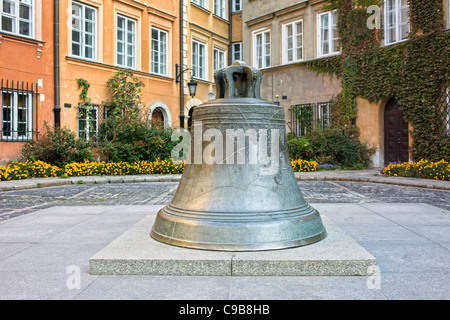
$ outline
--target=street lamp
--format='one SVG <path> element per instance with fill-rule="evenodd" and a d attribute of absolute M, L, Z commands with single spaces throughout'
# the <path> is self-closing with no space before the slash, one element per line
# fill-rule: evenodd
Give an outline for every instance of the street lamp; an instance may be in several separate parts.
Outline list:
<path fill-rule="evenodd" d="M 184 89 L 182 84 L 180 87 L 180 127 L 184 129 L 184 121 L 185 117 L 184 112 Z M 183 73 L 187 71 L 192 69 L 187 68 L 189 69 L 182 70 L 182 67 L 177 64 L 176 65 L 176 83 L 183 83 Z M 194 97 L 196 93 L 197 83 L 194 81 L 192 75 L 191 78 L 190 82 L 188 82 L 188 86 L 189 92 L 192 98 Z"/>
<path fill-rule="evenodd" d="M 194 81 L 193 77 L 190 78 L 192 79 L 188 82 L 187 86 L 188 85 L 189 92 L 191 97 L 193 98 L 196 94 L 197 86 L 197 82 Z"/>

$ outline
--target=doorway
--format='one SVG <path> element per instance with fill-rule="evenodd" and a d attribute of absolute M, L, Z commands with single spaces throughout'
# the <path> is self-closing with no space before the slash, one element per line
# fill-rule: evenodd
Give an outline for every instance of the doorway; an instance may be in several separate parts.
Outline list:
<path fill-rule="evenodd" d="M 391 98 L 386 105 L 384 113 L 384 142 L 385 150 L 384 159 L 385 165 L 395 162 L 409 162 L 409 133 L 408 124 L 404 119 L 404 114 L 395 98 Z"/>

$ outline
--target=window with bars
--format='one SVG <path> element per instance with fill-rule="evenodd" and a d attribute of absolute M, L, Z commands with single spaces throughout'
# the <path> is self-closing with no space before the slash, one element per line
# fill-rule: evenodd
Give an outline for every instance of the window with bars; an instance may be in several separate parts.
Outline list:
<path fill-rule="evenodd" d="M 39 94 L 37 91 L 37 84 L 35 87 L 27 83 L 17 83 L 1 80 L 0 99 L 1 111 L 0 115 L 1 131 L 1 141 L 27 141 L 33 139 L 34 120 L 37 124 L 37 98 Z"/>
<path fill-rule="evenodd" d="M 136 69 L 136 21 L 132 19 L 119 15 L 117 17 L 117 65 L 123 67 L 127 68 Z"/>
<path fill-rule="evenodd" d="M 2 0 L 0 3 L 0 16 L 1 24 L 0 22 L 1 31 L 4 32 L 27 37 L 34 37 L 34 0 Z"/>
<path fill-rule="evenodd" d="M 310 103 L 292 106 L 290 110 L 291 114 L 291 118 L 290 127 L 291 131 L 297 136 L 303 136 L 309 133 L 314 130 L 323 129 L 331 125 L 331 107 L 329 102 L 323 102 L 319 103 Z"/>
<path fill-rule="evenodd" d="M 442 130 L 446 135 L 450 135 L 450 84 L 446 84 L 448 85 L 443 85 L 439 93 L 439 95 L 437 101 L 437 114 L 442 124 Z"/>
<path fill-rule="evenodd" d="M 99 126 L 99 107 L 95 105 L 92 105 L 87 108 L 80 108 L 78 114 L 78 138 L 86 140 L 90 140 L 97 134 Z"/>
<path fill-rule="evenodd" d="M 167 76 L 168 74 L 168 33 L 165 31 L 156 28 L 152 28 L 152 72 L 156 74 Z"/>
<path fill-rule="evenodd" d="M 97 12 L 95 8 L 76 2 L 72 2 L 72 40 L 71 44 L 72 56 L 92 60 L 96 60 L 97 52 L 97 43 L 96 45 L 97 37 L 97 17 L 96 19 Z"/>

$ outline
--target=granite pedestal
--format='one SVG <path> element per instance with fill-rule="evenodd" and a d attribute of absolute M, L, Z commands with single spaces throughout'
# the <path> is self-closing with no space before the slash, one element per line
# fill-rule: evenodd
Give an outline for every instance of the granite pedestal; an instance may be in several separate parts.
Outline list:
<path fill-rule="evenodd" d="M 322 214 L 322 219 L 328 234 L 326 238 L 320 242 L 301 247 L 279 250 L 244 252 L 230 252 L 212 251 L 182 248 L 161 243 L 151 238 L 149 234 L 155 218 L 155 214 L 151 214 L 140 221 L 89 259 L 90 273 L 94 275 L 150 275 L 173 276 L 365 276 L 373 274 L 377 262 L 375 258 L 329 219 Z"/>

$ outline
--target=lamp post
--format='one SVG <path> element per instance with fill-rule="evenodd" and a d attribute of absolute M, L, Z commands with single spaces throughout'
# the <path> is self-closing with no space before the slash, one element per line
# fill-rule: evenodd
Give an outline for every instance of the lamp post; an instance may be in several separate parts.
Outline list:
<path fill-rule="evenodd" d="M 185 117 L 184 112 L 184 89 L 182 84 L 180 87 L 180 127 L 184 129 L 184 121 Z M 181 65 L 180 67 L 177 63 L 176 66 L 176 83 L 183 83 L 183 73 L 187 71 L 192 69 L 187 68 L 189 69 L 182 70 Z M 192 75 L 191 78 L 190 82 L 188 82 L 188 87 L 191 97 L 194 97 L 196 93 L 197 83 L 194 81 Z"/>
<path fill-rule="evenodd" d="M 196 94 L 197 86 L 197 81 L 196 83 L 191 75 L 191 80 L 189 81 L 187 85 L 188 85 L 189 92 L 191 97 L 193 98 Z"/>

